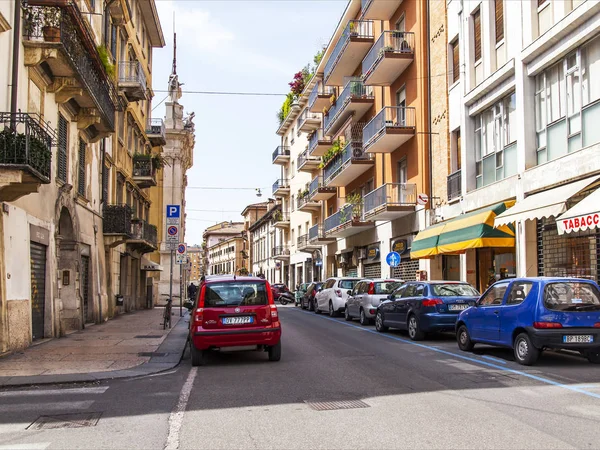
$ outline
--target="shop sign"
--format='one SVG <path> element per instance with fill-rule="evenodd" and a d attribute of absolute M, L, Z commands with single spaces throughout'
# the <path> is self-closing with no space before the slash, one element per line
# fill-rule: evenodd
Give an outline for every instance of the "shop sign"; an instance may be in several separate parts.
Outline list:
<path fill-rule="evenodd" d="M 392 241 L 391 250 L 399 254 L 403 257 L 408 257 L 408 253 L 409 253 L 412 241 L 411 236 L 406 238 L 402 238 L 396 239 Z"/>
<path fill-rule="evenodd" d="M 379 244 L 372 244 L 367 247 L 367 259 L 370 261 L 378 261 L 379 259 L 380 253 L 379 248 Z"/>
<path fill-rule="evenodd" d="M 564 231 L 568 233 L 574 231 L 586 230 L 593 227 L 600 227 L 600 213 L 592 213 L 587 215 L 567 219 L 563 220 L 559 220 L 559 225 Z"/>

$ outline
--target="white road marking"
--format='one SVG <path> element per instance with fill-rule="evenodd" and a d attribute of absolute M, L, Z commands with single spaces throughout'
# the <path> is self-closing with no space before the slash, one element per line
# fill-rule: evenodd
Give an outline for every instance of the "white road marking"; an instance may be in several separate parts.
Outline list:
<path fill-rule="evenodd" d="M 49 443 L 26 443 L 18 444 L 4 445 L 0 445 L 0 450 L 44 450 L 52 444 L 48 442 Z"/>
<path fill-rule="evenodd" d="M 180 443 L 180 438 L 179 434 L 183 421 L 185 412 L 189 398 L 197 372 L 197 367 L 192 367 L 186 381 L 181 390 L 177 404 L 171 413 L 169 419 L 169 432 L 164 449 L 167 450 L 178 450 Z"/>
<path fill-rule="evenodd" d="M 38 404 L 18 404 L 0 405 L 0 413 L 19 412 L 34 410 L 42 414 L 51 411 L 61 411 L 66 413 L 75 410 L 82 410 L 87 409 L 92 406 L 95 402 L 91 400 L 87 401 L 55 402 L 42 405 Z"/>
<path fill-rule="evenodd" d="M 59 395 L 82 394 L 102 394 L 108 390 L 109 386 L 103 386 L 101 387 L 75 388 L 58 389 L 36 390 L 21 390 L 0 392 L 0 398 L 7 397 L 18 397 L 41 396 Z"/>

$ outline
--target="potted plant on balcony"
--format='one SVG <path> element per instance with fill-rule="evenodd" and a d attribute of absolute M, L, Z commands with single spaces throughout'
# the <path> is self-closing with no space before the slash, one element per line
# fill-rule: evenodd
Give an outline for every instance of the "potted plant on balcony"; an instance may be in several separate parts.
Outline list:
<path fill-rule="evenodd" d="M 352 205 L 352 217 L 353 221 L 360 221 L 362 213 L 363 197 L 358 193 L 353 193 L 346 197 L 347 203 Z"/>
<path fill-rule="evenodd" d="M 282 220 L 283 219 L 283 215 L 281 211 L 279 210 L 278 210 L 274 212 L 273 217 L 274 222 L 278 222 Z"/>
<path fill-rule="evenodd" d="M 156 154 L 151 157 L 152 165 L 152 166 L 154 170 L 162 169 L 165 165 L 165 161 L 161 155 L 160 154 Z"/>
<path fill-rule="evenodd" d="M 59 8 L 55 7 L 45 7 L 42 12 L 42 30 L 45 42 L 60 42 L 60 25 L 61 13 Z"/>
<path fill-rule="evenodd" d="M 351 21 L 349 24 L 350 36 L 353 37 L 357 37 L 358 35 L 357 26 L 355 22 Z"/>

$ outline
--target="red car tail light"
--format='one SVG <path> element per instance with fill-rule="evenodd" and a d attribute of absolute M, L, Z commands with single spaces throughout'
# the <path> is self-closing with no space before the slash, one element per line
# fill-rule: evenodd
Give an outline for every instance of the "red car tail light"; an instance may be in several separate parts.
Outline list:
<path fill-rule="evenodd" d="M 198 307 L 195 311 L 194 316 L 194 322 L 196 322 L 201 323 L 203 319 L 203 312 L 205 301 L 205 299 L 206 285 L 203 285 L 201 290 L 199 299 L 198 303 Z"/>
<path fill-rule="evenodd" d="M 561 323 L 551 322 L 534 322 L 534 328 L 539 329 L 551 329 L 562 328 L 562 324 Z"/>
<path fill-rule="evenodd" d="M 594 324 L 594 328 L 600 328 L 600 322 L 598 322 Z"/>
<path fill-rule="evenodd" d="M 374 284 L 372 281 L 369 286 L 368 293 L 370 295 L 376 294 L 375 293 Z"/>
<path fill-rule="evenodd" d="M 436 305 L 442 304 L 444 302 L 440 299 L 427 299 L 422 301 L 422 305 L 426 307 L 432 307 Z"/>
<path fill-rule="evenodd" d="M 277 307 L 275 304 L 271 304 L 270 306 L 271 314 L 271 318 L 274 319 L 278 319 L 278 312 Z"/>

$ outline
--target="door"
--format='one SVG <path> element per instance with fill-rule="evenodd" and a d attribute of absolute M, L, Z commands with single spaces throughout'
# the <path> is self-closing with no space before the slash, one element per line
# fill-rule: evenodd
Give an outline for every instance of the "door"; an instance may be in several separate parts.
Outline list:
<path fill-rule="evenodd" d="M 397 111 L 398 116 L 396 120 L 397 125 L 402 126 L 406 126 L 406 94 L 404 86 L 396 92 L 396 106 L 399 107 Z"/>
<path fill-rule="evenodd" d="M 360 282 L 356 284 L 353 293 L 352 303 L 350 312 L 353 317 L 359 317 L 359 311 L 361 303 L 365 295 L 365 293 L 368 288 L 368 282 Z"/>
<path fill-rule="evenodd" d="M 398 162 L 397 171 L 397 182 L 401 184 L 406 184 L 408 176 L 407 175 L 407 161 L 405 157 Z"/>
<path fill-rule="evenodd" d="M 44 338 L 45 306 L 45 288 L 46 266 L 46 253 L 47 247 L 41 244 L 30 242 L 30 249 L 31 279 L 31 297 L 32 319 L 32 336 L 33 340 Z"/>
<path fill-rule="evenodd" d="M 403 32 L 405 31 L 405 17 L 403 14 L 400 19 L 396 22 L 396 30 Z"/>
<path fill-rule="evenodd" d="M 396 300 L 383 301 L 380 305 L 378 309 L 383 312 L 384 320 L 384 325 L 388 326 L 394 324 L 394 309 L 395 301 L 401 297 L 407 285 L 405 284 L 398 288 L 393 294 Z"/>
<path fill-rule="evenodd" d="M 472 336 L 474 339 L 488 341 L 498 341 L 500 338 L 500 314 L 504 297 L 510 282 L 498 282 L 488 290 L 480 300 L 471 317 L 472 329 Z"/>
<path fill-rule="evenodd" d="M 91 322 L 90 315 L 91 311 L 89 305 L 89 256 L 81 256 L 81 260 L 82 264 L 81 266 L 80 285 L 80 290 L 83 306 L 83 317 L 84 323 Z"/>

